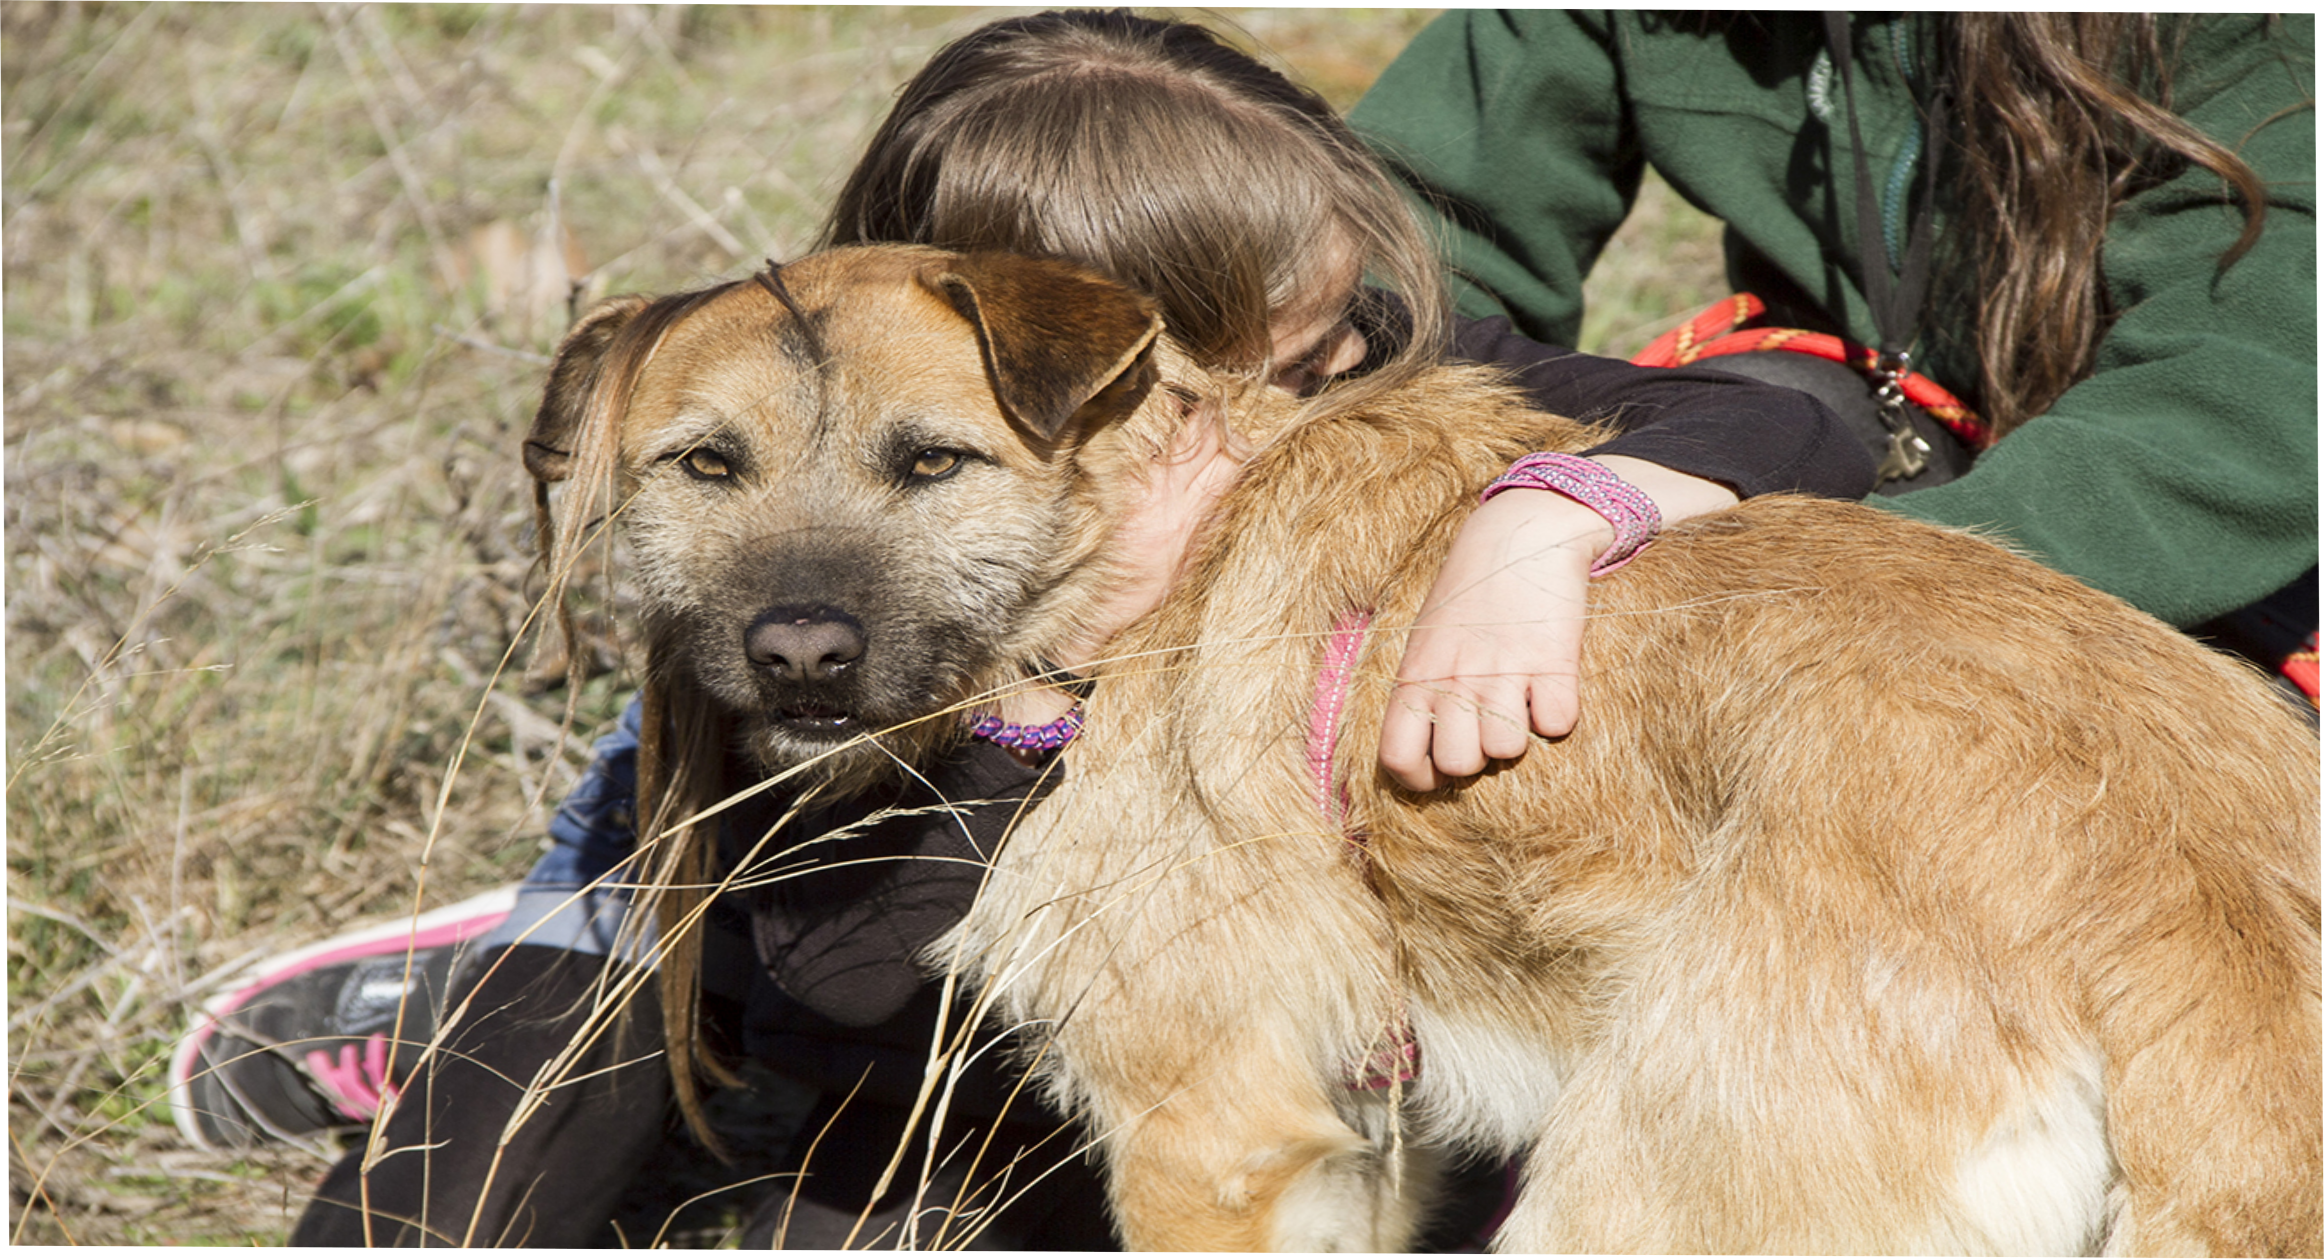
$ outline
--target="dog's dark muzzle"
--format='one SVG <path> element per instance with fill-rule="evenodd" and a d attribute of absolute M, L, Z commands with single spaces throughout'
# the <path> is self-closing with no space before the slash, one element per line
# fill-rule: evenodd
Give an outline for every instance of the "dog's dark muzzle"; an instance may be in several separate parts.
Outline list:
<path fill-rule="evenodd" d="M 748 625 L 743 637 L 744 654 L 773 698 L 770 718 L 793 733 L 807 737 L 839 737 L 854 734 L 857 723 L 849 701 L 870 639 L 862 621 L 842 610 L 824 605 L 772 607 Z"/>
<path fill-rule="evenodd" d="M 709 698 L 735 717 L 759 758 L 768 765 L 794 764 L 858 739 L 909 730 L 915 740 L 934 728 L 918 724 L 951 710 L 962 698 L 964 682 L 990 668 L 989 648 L 971 626 L 999 619 L 975 607 L 962 607 L 947 592 L 948 571 L 935 572 L 866 542 L 858 530 L 796 528 L 774 533 L 762 544 L 740 548 L 701 583 L 715 598 L 669 618 L 665 652 L 684 659 Z"/>

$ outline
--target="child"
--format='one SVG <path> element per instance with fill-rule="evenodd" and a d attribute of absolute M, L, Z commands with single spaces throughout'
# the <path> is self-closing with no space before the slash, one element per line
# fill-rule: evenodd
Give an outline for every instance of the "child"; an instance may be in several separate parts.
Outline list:
<path fill-rule="evenodd" d="M 1447 351 L 1506 365 L 1547 408 L 1639 426 L 1598 453 L 1675 519 L 1775 489 L 1858 497 L 1870 488 L 1872 460 L 1821 406 L 1803 396 L 1701 371 L 1649 371 L 1524 341 L 1499 322 L 1450 321 L 1428 244 L 1392 185 L 1325 104 L 1197 27 L 1117 13 L 1067 12 L 998 21 L 945 48 L 907 86 L 837 200 L 827 242 L 899 241 L 1065 255 L 1156 295 L 1174 336 L 1211 367 L 1257 373 L 1288 391 L 1385 389 Z M 974 861 L 1034 790 L 1041 763 L 974 741 L 925 775 L 792 821 L 786 833 L 812 837 L 886 813 L 826 849 L 850 858 L 714 904 L 700 954 L 701 1033 L 720 1058 L 766 1068 L 810 1090 L 778 1138 L 732 1175 L 770 1177 L 744 1244 L 894 1245 L 903 1239 L 927 1135 L 860 1231 L 856 1219 L 906 1132 L 937 1017 L 937 992 L 917 971 L 914 952 L 955 920 L 976 885 Z M 634 703 L 550 828 L 555 845 L 463 975 L 466 1013 L 387 1120 L 383 1158 L 366 1171 L 360 1149 L 336 1165 L 292 1236 L 296 1244 L 508 1242 L 575 1245 L 599 1240 L 612 1203 L 669 1129 L 669 1077 L 655 1060 L 663 994 L 643 985 L 629 1018 L 568 1064 L 545 1104 L 512 1126 L 521 1088 L 576 1037 L 600 979 L 630 975 L 609 944 L 626 902 L 597 884 L 632 850 L 638 710 Z M 1101 1248 L 1111 1243 L 1099 1189 L 1070 1124 L 1020 1095 L 1002 1054 L 989 1054 L 956 1096 L 936 1157 L 986 1147 L 977 1171 L 944 1161 L 923 1200 L 917 1244 L 935 1244 L 944 1208 L 1023 1156 L 998 1213 L 954 1219 L 942 1240 L 1024 1248 Z M 1572 669 L 1589 566 L 1613 532 L 1596 514 L 1551 492 L 1504 493 L 1465 530 L 1454 560 L 1490 567 L 1504 602 L 1483 616 L 1457 598 L 1444 602 L 1443 624 L 1525 618 L 1567 663 L 1516 683 L 1536 727 L 1571 721 Z M 1086 652 L 1161 597 L 1188 529 L 1236 452 L 1199 439 L 1157 460 L 1148 507 L 1125 542 L 1150 572 L 1093 631 Z M 224 1087 L 285 1060 L 259 1053 L 203 1075 L 189 1057 L 189 1092 L 224 1113 L 203 1120 L 225 1136 L 256 1089 Z M 727 834 L 759 834 L 784 805 L 764 792 L 726 821 Z M 1044 721 L 1068 701 L 1035 691 L 1003 705 L 1009 721 Z M 1483 636 L 1459 667 L 1490 678 L 1507 645 Z M 937 801 L 997 803 L 933 820 L 912 807 Z M 1494 734 L 1438 754 L 1455 774 Z M 320 1018 L 286 1040 L 333 1046 Z M 667 994 L 689 1001 L 697 976 L 680 972 Z M 418 1056 L 413 1022 L 405 1023 L 403 1061 Z M 207 1059 L 222 1062 L 234 1040 L 221 1032 Z M 737 789 L 758 771 L 737 765 Z"/>

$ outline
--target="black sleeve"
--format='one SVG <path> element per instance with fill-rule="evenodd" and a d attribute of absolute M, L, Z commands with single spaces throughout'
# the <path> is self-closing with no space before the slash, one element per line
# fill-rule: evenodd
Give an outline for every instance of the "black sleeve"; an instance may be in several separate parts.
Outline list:
<path fill-rule="evenodd" d="M 1020 813 L 1053 787 L 1063 769 L 1050 757 L 1039 768 L 1022 765 L 1002 748 L 972 741 L 925 768 L 924 776 L 799 814 L 767 847 L 780 857 L 764 862 L 750 915 L 759 958 L 774 982 L 791 998 L 836 1024 L 870 1028 L 893 1019 L 925 984 L 918 953 L 965 914 L 1001 841 Z M 738 808 L 726 830 L 744 840 L 773 832 L 771 809 Z"/>
<path fill-rule="evenodd" d="M 1830 409 L 1808 394 L 1697 366 L 1674 368 L 1647 367 L 1535 342 L 1515 332 L 1506 318 L 1495 318 L 1457 321 L 1452 353 L 1456 358 L 1503 368 L 1544 410 L 1621 429 L 1620 436 L 1585 453 L 1627 455 L 1730 486 L 1744 498 L 1786 490 L 1831 498 L 1858 499 L 1873 491 L 1876 466 L 1870 453 Z"/>

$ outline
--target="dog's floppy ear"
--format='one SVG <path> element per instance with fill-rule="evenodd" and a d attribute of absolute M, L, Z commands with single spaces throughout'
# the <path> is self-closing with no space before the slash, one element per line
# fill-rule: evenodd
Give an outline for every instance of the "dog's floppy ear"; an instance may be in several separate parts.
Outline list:
<path fill-rule="evenodd" d="M 1155 376 L 1149 352 L 1163 325 L 1151 300 L 1084 268 L 1065 262 L 994 253 L 964 255 L 926 282 L 974 326 L 988 375 L 998 401 L 1015 421 L 1045 439 L 1054 439 L 1077 418 L 1130 408 L 1142 399 Z"/>
<path fill-rule="evenodd" d="M 523 447 L 523 461 L 528 472 L 539 482 L 566 480 L 572 472 L 574 436 L 583 419 L 598 366 L 620 330 L 651 303 L 646 298 L 632 295 L 606 299 L 585 312 L 559 343 L 540 406 Z"/>

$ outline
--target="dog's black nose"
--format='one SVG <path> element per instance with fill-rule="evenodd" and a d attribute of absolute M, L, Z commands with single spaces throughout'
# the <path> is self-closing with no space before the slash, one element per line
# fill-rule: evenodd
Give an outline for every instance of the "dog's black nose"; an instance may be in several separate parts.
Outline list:
<path fill-rule="evenodd" d="M 752 664 L 772 672 L 784 682 L 824 683 L 833 680 L 864 655 L 867 637 L 860 623 L 845 613 L 827 607 L 770 609 L 756 620 L 745 633 L 745 651 Z"/>

